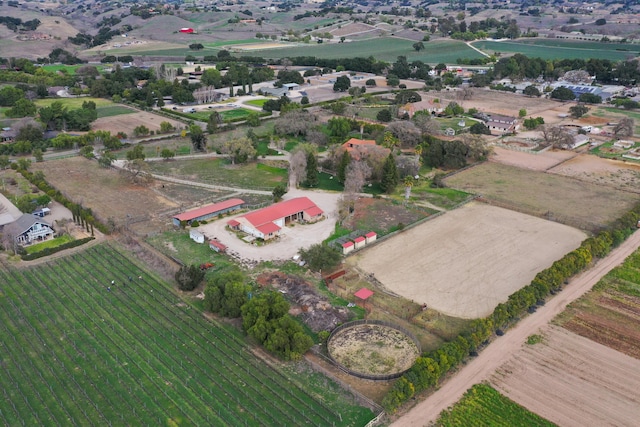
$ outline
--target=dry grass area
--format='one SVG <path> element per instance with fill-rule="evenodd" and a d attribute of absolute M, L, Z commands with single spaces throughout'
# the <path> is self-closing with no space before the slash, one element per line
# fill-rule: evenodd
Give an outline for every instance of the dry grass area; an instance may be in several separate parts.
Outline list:
<path fill-rule="evenodd" d="M 627 211 L 640 200 L 640 195 L 607 186 L 595 184 L 589 184 L 574 178 L 524 169 L 492 162 L 488 162 L 464 171 L 446 179 L 446 184 L 450 187 L 481 195 L 492 203 L 529 214 L 547 218 L 585 230 L 594 231 L 604 227 Z"/>
<path fill-rule="evenodd" d="M 532 345 L 526 345 L 497 370 L 490 380 L 491 384 L 506 396 L 535 413 L 563 427 L 602 426 L 606 425 L 625 426 L 636 426 L 640 417 L 640 361 L 559 327 L 550 327 L 543 332 L 543 342 Z"/>
<path fill-rule="evenodd" d="M 125 132 L 131 139 L 133 136 L 133 130 L 138 126 L 142 125 L 146 126 L 149 130 L 157 132 L 160 128 L 160 123 L 164 121 L 171 123 L 177 129 L 183 129 L 185 124 L 176 120 L 157 115 L 152 113 L 139 111 L 135 113 L 106 117 L 97 119 L 92 125 L 92 130 L 102 130 L 109 131 L 114 135 L 120 132 Z"/>
<path fill-rule="evenodd" d="M 539 171 L 546 171 L 571 158 L 576 156 L 576 153 L 564 150 L 550 150 L 536 154 L 507 149 L 497 146 L 493 148 L 493 153 L 490 158 L 490 161 L 521 168 Z"/>
<path fill-rule="evenodd" d="M 410 368 L 419 354 L 418 349 L 413 341 L 405 334 L 396 329 L 385 326 L 365 324 L 343 329 L 334 335 L 328 345 L 328 350 L 335 360 L 354 372 L 371 375 L 388 375 L 402 372 Z"/>
<path fill-rule="evenodd" d="M 290 44 L 282 43 L 274 42 L 276 43 L 254 43 L 233 45 L 229 48 L 234 51 L 248 51 L 270 49 L 281 48 L 290 46 Z"/>
<path fill-rule="evenodd" d="M 636 193 L 640 192 L 640 188 L 638 184 L 640 181 L 640 164 L 603 158 L 591 155 L 583 154 L 575 157 L 548 170 L 548 172 L 573 177 L 587 182 L 609 186 L 619 189 Z"/>
<path fill-rule="evenodd" d="M 105 223 L 110 217 L 119 225 L 123 225 L 130 214 L 133 223 L 145 218 L 148 220 L 158 213 L 178 207 L 175 203 L 153 191 L 153 187 L 159 184 L 136 184 L 131 182 L 125 174 L 111 169 L 100 168 L 95 161 L 90 161 L 81 156 L 38 163 L 34 163 L 31 167 L 34 171 L 39 170 L 43 171 L 48 182 L 72 200 L 87 208 L 91 208 L 95 217 Z M 167 218 L 163 218 L 163 222 L 167 224 L 171 221 Z"/>
<path fill-rule="evenodd" d="M 479 203 L 471 203 L 378 243 L 354 256 L 359 268 L 372 274 L 383 286 L 405 298 L 451 316 L 469 319 L 483 317 L 491 313 L 497 304 L 504 301 L 513 293 L 530 282 L 536 274 L 570 251 L 576 248 L 586 236 L 578 230 L 564 225 L 508 210 Z"/>

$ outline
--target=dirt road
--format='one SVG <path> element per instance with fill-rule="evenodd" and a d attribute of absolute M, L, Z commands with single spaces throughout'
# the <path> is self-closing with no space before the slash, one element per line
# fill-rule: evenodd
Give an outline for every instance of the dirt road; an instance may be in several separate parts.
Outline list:
<path fill-rule="evenodd" d="M 456 403 L 471 386 L 490 378 L 494 371 L 504 363 L 515 352 L 523 345 L 527 337 L 545 326 L 571 302 L 577 299 L 589 290 L 608 272 L 617 265 L 621 264 L 624 259 L 640 246 L 640 233 L 636 232 L 631 236 L 619 247 L 613 251 L 606 258 L 601 260 L 591 269 L 575 277 L 564 290 L 553 298 L 544 306 L 539 308 L 537 312 L 523 319 L 517 326 L 509 330 L 504 336 L 499 337 L 480 353 L 478 357 L 472 360 L 438 390 L 413 408 L 406 414 L 393 423 L 392 426 L 425 426 L 434 423 L 441 411 Z"/>

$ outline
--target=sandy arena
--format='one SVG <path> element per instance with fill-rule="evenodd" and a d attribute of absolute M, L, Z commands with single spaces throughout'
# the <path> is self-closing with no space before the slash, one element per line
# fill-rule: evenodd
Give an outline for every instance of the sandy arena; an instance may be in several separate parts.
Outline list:
<path fill-rule="evenodd" d="M 504 209 L 479 203 L 470 203 L 462 207 L 429 221 L 367 249 L 358 255 L 357 264 L 363 270 L 372 274 L 388 289 L 406 298 L 428 306 L 448 315 L 463 318 L 477 318 L 489 315 L 497 304 L 507 300 L 508 296 L 529 283 L 536 274 L 573 249 L 577 248 L 586 235 L 574 228 Z"/>

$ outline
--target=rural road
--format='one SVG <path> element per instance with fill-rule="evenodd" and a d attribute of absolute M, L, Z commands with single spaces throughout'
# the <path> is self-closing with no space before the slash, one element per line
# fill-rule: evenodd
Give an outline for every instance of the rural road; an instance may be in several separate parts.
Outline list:
<path fill-rule="evenodd" d="M 604 259 L 600 260 L 590 269 L 573 278 L 563 291 L 555 296 L 543 306 L 538 308 L 537 312 L 526 317 L 513 328 L 506 331 L 505 335 L 496 339 L 475 358 L 460 369 L 451 379 L 446 382 L 435 392 L 414 407 L 391 425 L 395 427 L 412 426 L 426 426 L 434 423 L 441 412 L 456 403 L 471 386 L 489 379 L 490 375 L 524 344 L 528 336 L 536 333 L 545 326 L 570 303 L 589 291 L 600 279 L 612 269 L 621 263 L 640 246 L 640 232 L 635 232 L 624 242 Z"/>

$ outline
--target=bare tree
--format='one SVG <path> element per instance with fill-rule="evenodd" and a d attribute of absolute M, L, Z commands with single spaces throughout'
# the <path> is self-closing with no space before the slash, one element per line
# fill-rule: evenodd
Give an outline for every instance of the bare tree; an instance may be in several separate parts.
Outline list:
<path fill-rule="evenodd" d="M 474 93 L 473 89 L 469 86 L 463 86 L 459 92 L 457 94 L 458 99 L 462 101 L 469 100 L 473 97 Z"/>
<path fill-rule="evenodd" d="M 344 186 L 346 193 L 358 193 L 362 191 L 362 189 L 371 175 L 372 169 L 365 161 L 359 160 L 361 161 L 351 161 L 347 167 Z"/>
<path fill-rule="evenodd" d="M 150 173 L 150 168 L 148 164 L 142 158 L 138 158 L 126 162 L 124 167 L 124 171 L 128 174 L 130 179 L 135 182 L 147 182 L 151 181 L 152 177 Z"/>
<path fill-rule="evenodd" d="M 440 123 L 432 118 L 430 115 L 424 114 L 418 114 L 413 117 L 413 123 L 422 131 L 423 135 L 437 135 L 441 133 Z"/>
<path fill-rule="evenodd" d="M 420 160 L 419 156 L 404 155 L 396 157 L 396 163 L 398 172 L 401 178 L 408 177 L 406 176 L 413 177 L 419 173 L 420 165 Z"/>
<path fill-rule="evenodd" d="M 590 82 L 591 78 L 590 74 L 584 70 L 570 70 L 565 73 L 563 77 L 564 80 L 570 83 L 575 84 Z"/>
<path fill-rule="evenodd" d="M 308 142 L 318 146 L 326 146 L 328 143 L 328 139 L 327 135 L 323 132 L 322 131 L 313 129 L 307 132 L 306 139 Z"/>
<path fill-rule="evenodd" d="M 306 176 L 307 154 L 305 150 L 301 149 L 297 149 L 291 154 L 289 162 L 289 186 L 292 188 L 297 188 L 300 182 L 304 180 Z"/>
<path fill-rule="evenodd" d="M 614 132 L 616 136 L 633 136 L 635 127 L 634 119 L 629 117 L 624 117 L 618 122 L 614 128 Z"/>
<path fill-rule="evenodd" d="M 352 157 L 357 159 L 366 161 L 371 169 L 371 178 L 378 181 L 382 176 L 382 171 L 386 160 L 389 154 L 389 149 L 378 145 L 374 146 L 368 146 L 366 150 L 359 151 L 354 149 L 351 153 Z"/>
<path fill-rule="evenodd" d="M 543 133 L 543 137 L 547 145 L 551 145 L 557 148 L 566 148 L 572 145 L 574 140 L 573 135 L 560 126 L 544 126 L 542 131 Z"/>
<path fill-rule="evenodd" d="M 292 136 L 306 135 L 309 130 L 316 125 L 317 116 L 313 114 L 309 114 L 306 110 L 292 110 L 280 116 L 276 121 L 274 127 L 274 132 L 279 135 L 294 135 Z"/>
<path fill-rule="evenodd" d="M 245 162 L 256 155 L 256 150 L 253 146 L 252 141 L 248 138 L 244 137 L 244 138 L 229 139 L 216 144 L 217 148 L 224 154 L 228 154 L 233 164 Z"/>
<path fill-rule="evenodd" d="M 420 129 L 413 122 L 409 121 L 399 121 L 391 123 L 387 126 L 387 130 L 400 140 L 401 146 L 406 147 L 414 147 L 420 143 L 422 138 L 422 133 Z"/>

